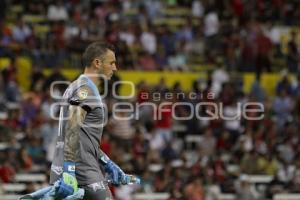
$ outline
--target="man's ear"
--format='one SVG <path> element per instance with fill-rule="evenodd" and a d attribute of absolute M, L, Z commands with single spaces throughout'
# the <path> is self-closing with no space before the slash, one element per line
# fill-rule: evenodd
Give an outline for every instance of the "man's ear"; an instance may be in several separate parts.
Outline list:
<path fill-rule="evenodd" d="M 99 58 L 96 58 L 93 60 L 93 64 L 95 68 L 100 69 L 101 68 L 102 62 Z"/>

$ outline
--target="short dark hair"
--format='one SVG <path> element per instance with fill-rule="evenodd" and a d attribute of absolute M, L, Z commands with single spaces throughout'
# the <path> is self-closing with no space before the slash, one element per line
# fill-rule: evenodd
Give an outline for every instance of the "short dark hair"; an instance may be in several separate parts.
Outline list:
<path fill-rule="evenodd" d="M 103 55 L 109 50 L 114 51 L 114 47 L 112 45 L 102 42 L 93 42 L 87 47 L 82 55 L 82 66 L 85 67 L 86 67 L 90 66 L 93 60 L 98 57 L 102 58 Z"/>

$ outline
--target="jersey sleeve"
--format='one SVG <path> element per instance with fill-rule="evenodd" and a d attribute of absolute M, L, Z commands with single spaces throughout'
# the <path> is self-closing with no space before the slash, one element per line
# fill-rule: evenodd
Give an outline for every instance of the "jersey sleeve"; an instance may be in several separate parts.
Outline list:
<path fill-rule="evenodd" d="M 68 99 L 69 104 L 82 107 L 84 110 L 88 111 L 92 110 L 97 107 L 97 106 L 99 103 L 96 95 L 88 86 L 84 85 L 82 86 L 81 86 L 75 90 L 74 91 Z"/>

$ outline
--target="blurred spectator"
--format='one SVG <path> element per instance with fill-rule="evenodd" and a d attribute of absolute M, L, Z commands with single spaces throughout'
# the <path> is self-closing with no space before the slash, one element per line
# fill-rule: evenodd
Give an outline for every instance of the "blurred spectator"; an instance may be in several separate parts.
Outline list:
<path fill-rule="evenodd" d="M 16 173 L 14 169 L 11 165 L 6 159 L 0 166 L 0 177 L 2 182 L 7 183 L 12 182 L 15 174 Z"/>
<path fill-rule="evenodd" d="M 157 134 L 161 136 L 164 140 L 164 141 L 168 143 L 168 142 L 172 141 L 173 136 L 172 133 L 172 121 L 174 113 L 172 111 L 172 104 L 166 100 L 162 100 L 160 105 L 158 106 L 155 114 L 157 118 L 156 123 L 156 128 Z"/>
<path fill-rule="evenodd" d="M 28 172 L 32 169 L 33 165 L 33 161 L 31 157 L 28 154 L 28 153 L 25 148 L 23 148 L 20 150 L 20 154 L 18 156 L 19 158 L 18 159 L 20 163 L 20 167 L 22 171 L 27 172 Z"/>
<path fill-rule="evenodd" d="M 62 0 L 57 0 L 59 1 L 54 1 L 54 4 L 50 4 L 48 8 L 47 15 L 48 19 L 51 21 L 57 21 L 64 20 L 64 21 L 68 20 L 68 13 L 66 7 L 64 5 Z"/>
<path fill-rule="evenodd" d="M 188 42 L 186 43 L 192 42 L 194 37 L 193 34 L 192 26 L 191 21 L 187 20 L 187 22 L 176 31 L 175 36 L 177 41 L 181 43 L 182 42 Z"/>
<path fill-rule="evenodd" d="M 18 22 L 16 24 L 13 28 L 12 31 L 12 35 L 14 40 L 21 43 L 24 42 L 25 42 L 25 40 L 29 37 L 32 32 L 31 28 L 24 22 L 22 18 L 19 18 Z"/>
<path fill-rule="evenodd" d="M 294 159 L 295 154 L 294 147 L 293 143 L 291 139 L 285 139 L 284 143 L 278 146 L 277 149 L 279 153 L 280 158 L 285 162 L 283 163 L 286 163 L 291 164 Z"/>
<path fill-rule="evenodd" d="M 110 157 L 111 155 L 111 149 L 112 149 L 111 145 L 111 141 L 109 139 L 109 135 L 105 134 L 102 136 L 101 145 L 100 143 L 100 148 L 104 153 Z"/>
<path fill-rule="evenodd" d="M 259 77 L 264 68 L 269 72 L 271 72 L 271 61 L 270 59 L 272 51 L 272 44 L 270 39 L 265 35 L 261 29 L 261 27 L 258 27 L 257 34 L 255 41 L 255 47 L 256 65 L 256 72 Z"/>
<path fill-rule="evenodd" d="M 293 179 L 294 175 L 295 167 L 291 165 L 284 163 L 282 164 L 284 165 L 281 165 L 277 173 L 278 173 L 278 180 L 284 184 L 287 184 Z"/>
<path fill-rule="evenodd" d="M 300 75 L 297 75 L 297 80 L 295 84 L 293 86 L 293 94 L 296 98 L 300 97 Z"/>
<path fill-rule="evenodd" d="M 239 182 L 236 186 L 236 200 L 242 199 L 245 200 L 253 200 L 258 199 L 258 195 L 257 192 L 254 187 L 249 181 L 249 177 L 246 175 L 241 175 L 239 181 Z"/>
<path fill-rule="evenodd" d="M 170 141 L 169 143 L 167 143 L 165 148 L 162 151 L 162 156 L 164 160 L 168 161 L 175 160 L 178 156 L 174 149 L 172 148 L 171 143 Z"/>
<path fill-rule="evenodd" d="M 128 47 L 130 47 L 134 44 L 136 39 L 134 27 L 133 25 L 123 25 L 121 30 L 119 34 L 119 36 L 120 40 L 125 42 Z"/>
<path fill-rule="evenodd" d="M 139 59 L 137 64 L 138 64 L 137 68 L 140 69 L 147 70 L 145 71 L 154 70 L 158 69 L 157 63 L 155 61 L 154 57 L 150 54 L 146 52 L 141 52 L 139 55 Z"/>
<path fill-rule="evenodd" d="M 210 8 L 207 8 L 206 13 L 206 14 L 204 17 L 204 34 L 206 42 L 206 51 L 209 52 L 213 52 L 217 47 L 217 35 L 219 32 L 219 18 L 217 13 L 214 9 Z M 208 50 L 209 49 L 211 50 Z"/>
<path fill-rule="evenodd" d="M 299 192 L 300 180 L 300 163 L 298 159 L 296 162 L 296 164 L 292 183 L 292 192 L 296 193 Z"/>
<path fill-rule="evenodd" d="M 45 121 L 41 126 L 38 131 L 39 131 L 41 136 L 43 140 L 43 149 L 48 152 L 50 147 L 51 143 L 55 143 L 57 135 L 58 127 L 57 121 L 53 119 L 48 119 L 50 120 L 45 120 Z"/>
<path fill-rule="evenodd" d="M 156 53 L 157 49 L 157 44 L 156 37 L 153 31 L 154 27 L 150 25 L 147 26 L 146 25 L 143 31 L 143 32 L 140 37 L 141 43 L 143 47 L 143 50 L 152 55 Z"/>
<path fill-rule="evenodd" d="M 204 35 L 209 38 L 210 37 L 216 36 L 219 30 L 219 22 L 218 15 L 214 9 L 209 9 L 208 8 L 207 13 L 204 18 Z"/>
<path fill-rule="evenodd" d="M 114 111 L 113 116 L 109 122 L 108 123 L 110 133 L 113 138 L 117 143 L 119 145 L 126 146 L 126 150 L 130 148 L 132 144 L 132 140 L 134 136 L 134 129 L 131 124 L 130 117 L 132 115 L 131 113 L 127 113 L 123 111 L 118 112 Z"/>
<path fill-rule="evenodd" d="M 256 76 L 255 81 L 254 80 L 251 86 L 251 90 L 249 95 L 255 99 L 253 100 L 260 102 L 264 102 L 264 101 L 266 97 L 265 91 L 264 90 L 261 86 L 261 81 L 260 83 L 261 78 L 260 76 Z"/>
<path fill-rule="evenodd" d="M 186 199 L 195 200 L 204 200 L 205 196 L 204 195 L 204 190 L 202 181 L 200 177 L 197 177 L 193 178 L 192 182 L 187 185 L 184 190 L 185 192 L 185 196 L 188 198 Z"/>
<path fill-rule="evenodd" d="M 273 103 L 273 109 L 275 113 L 276 119 L 281 128 L 287 121 L 288 123 L 291 119 L 291 113 L 294 107 L 294 103 L 293 101 L 288 95 L 286 90 L 282 90 L 278 96 L 275 99 Z"/>
<path fill-rule="evenodd" d="M 218 96 L 222 88 L 222 85 L 227 82 L 229 81 L 229 75 L 227 71 L 224 68 L 223 64 L 219 62 L 217 65 L 217 68 L 213 71 L 212 76 L 212 88 L 211 92 L 213 92 L 215 96 Z"/>
<path fill-rule="evenodd" d="M 287 94 L 287 95 L 291 95 L 292 93 L 292 87 L 289 77 L 288 72 L 285 70 L 284 69 L 281 73 L 281 78 L 278 82 L 276 86 L 276 91 L 277 95 L 280 95 L 284 89 Z"/>
<path fill-rule="evenodd" d="M 271 154 L 267 154 L 265 155 L 261 155 L 258 160 L 258 164 L 260 173 L 263 174 L 272 175 L 270 176 L 275 176 L 277 171 L 279 167 L 278 161 L 275 156 L 274 156 Z"/>
<path fill-rule="evenodd" d="M 241 160 L 241 172 L 247 174 L 254 174 L 258 173 L 259 169 L 258 162 L 258 158 L 257 154 L 254 150 L 250 152 L 245 154 L 244 155 Z"/>
<path fill-rule="evenodd" d="M 225 123 L 224 126 L 226 129 L 226 130 L 230 132 L 232 141 L 235 142 L 236 140 L 240 135 L 242 129 L 241 120 L 242 114 L 240 105 L 234 102 L 231 103 L 231 104 L 220 108 L 225 109 L 221 112 L 225 112 L 223 114 Z"/>
<path fill-rule="evenodd" d="M 149 146 L 151 150 L 161 151 L 166 145 L 166 142 L 162 134 L 158 134 L 160 133 L 154 128 L 156 127 L 151 127 L 149 131 L 148 129 L 149 134 L 148 132 L 147 138 L 149 141 Z"/>
<path fill-rule="evenodd" d="M 254 145 L 253 136 L 252 130 L 248 129 L 247 129 L 244 134 L 239 137 L 237 145 L 240 150 L 245 153 L 250 152 L 254 149 Z"/>
<path fill-rule="evenodd" d="M 203 17 L 204 13 L 204 8 L 201 1 L 199 0 L 194 0 L 192 3 L 192 16 L 195 17 L 199 18 Z"/>
<path fill-rule="evenodd" d="M 157 0 L 146 0 L 145 2 L 144 0 L 145 7 L 146 5 L 147 12 L 149 16 L 150 19 L 153 20 L 157 19 L 157 18 L 162 16 L 162 11 L 164 7 L 163 3 L 161 1 Z"/>
<path fill-rule="evenodd" d="M 187 65 L 187 60 L 186 56 L 184 52 L 184 42 L 181 42 L 179 45 L 179 47 L 177 47 L 174 53 L 169 56 L 168 62 L 168 66 L 170 66 L 170 69 L 173 70 L 181 70 L 185 71 L 188 70 Z"/>
<path fill-rule="evenodd" d="M 299 69 L 298 68 L 299 59 L 299 55 L 297 43 L 296 39 L 297 37 L 296 32 L 292 31 L 291 34 L 291 38 L 289 42 L 288 41 L 288 46 L 287 61 L 287 66 L 290 72 L 295 73 L 297 73 Z"/>
<path fill-rule="evenodd" d="M 158 40 L 158 44 L 162 44 L 163 47 L 165 51 L 165 54 L 167 58 L 171 55 L 174 54 L 175 50 L 176 41 L 175 36 L 172 32 L 169 27 L 165 26 L 161 26 L 159 29 L 159 33 L 158 31 L 159 36 Z"/>
<path fill-rule="evenodd" d="M 7 102 L 8 101 L 14 103 L 19 103 L 17 102 L 21 101 L 21 95 L 18 85 L 14 79 L 15 78 L 11 77 L 6 84 L 5 93 Z"/>
<path fill-rule="evenodd" d="M 133 140 L 133 152 L 135 157 L 145 156 L 146 155 L 149 148 L 149 144 L 148 143 L 146 140 L 146 138 L 145 134 L 148 134 L 141 131 L 142 130 L 137 129 L 135 136 Z"/>
<path fill-rule="evenodd" d="M 213 137 L 212 130 L 208 128 L 208 129 L 205 130 L 201 141 L 199 144 L 199 152 L 202 156 L 206 156 L 209 157 L 213 156 L 215 151 L 216 145 L 216 139 L 217 138 Z"/>
<path fill-rule="evenodd" d="M 45 161 L 45 157 L 43 148 L 41 142 L 41 140 L 37 138 L 33 138 L 29 140 L 29 143 L 27 147 L 26 146 L 29 155 L 30 155 L 35 163 L 40 164 L 44 163 Z"/>

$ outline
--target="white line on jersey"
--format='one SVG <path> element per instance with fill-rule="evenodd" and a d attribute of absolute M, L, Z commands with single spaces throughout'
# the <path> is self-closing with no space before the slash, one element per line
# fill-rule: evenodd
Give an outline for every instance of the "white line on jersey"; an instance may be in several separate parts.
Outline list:
<path fill-rule="evenodd" d="M 62 125 L 63 121 L 62 123 L 63 115 L 63 108 L 61 105 L 60 110 L 59 123 L 58 132 L 58 136 L 60 136 L 62 132 Z"/>

